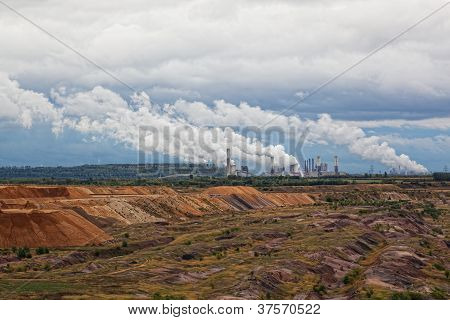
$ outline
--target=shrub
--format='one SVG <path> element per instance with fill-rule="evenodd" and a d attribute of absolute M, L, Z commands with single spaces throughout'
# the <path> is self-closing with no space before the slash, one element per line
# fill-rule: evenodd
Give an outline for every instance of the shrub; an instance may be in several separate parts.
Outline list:
<path fill-rule="evenodd" d="M 354 269 L 346 274 L 343 279 L 343 283 L 346 284 L 350 284 L 354 282 L 358 277 L 360 273 L 360 270 L 358 269 Z"/>
<path fill-rule="evenodd" d="M 35 251 L 37 255 L 47 254 L 49 253 L 49 249 L 46 247 L 38 247 Z"/>
<path fill-rule="evenodd" d="M 320 295 L 322 295 L 326 293 L 326 289 L 324 285 L 322 284 L 317 284 L 313 287 L 313 291 Z"/>
<path fill-rule="evenodd" d="M 17 249 L 16 254 L 19 259 L 30 258 L 33 256 L 31 254 L 29 248 L 25 247 L 21 248 L 23 247 Z"/>
<path fill-rule="evenodd" d="M 122 247 L 125 247 L 123 248 L 128 247 L 128 242 L 124 240 L 123 242 L 122 240 Z"/>
<path fill-rule="evenodd" d="M 373 297 L 374 293 L 373 289 L 371 288 L 369 288 L 365 290 L 366 296 L 369 300 L 370 299 Z"/>
<path fill-rule="evenodd" d="M 422 300 L 424 299 L 423 295 L 417 292 L 405 291 L 407 292 L 396 292 L 391 295 L 391 299 L 394 300 Z"/>
<path fill-rule="evenodd" d="M 443 290 L 438 288 L 434 288 L 432 292 L 431 291 L 431 296 L 433 299 L 440 300 L 445 300 L 447 299 L 446 294 Z"/>
<path fill-rule="evenodd" d="M 438 263 L 434 263 L 433 266 L 434 268 L 440 271 L 444 271 L 445 269 L 443 265 L 442 267 L 442 265 Z"/>
<path fill-rule="evenodd" d="M 438 219 L 441 214 L 442 214 L 441 210 L 438 209 L 434 207 L 434 205 L 430 203 L 426 203 L 421 213 L 423 214 L 421 215 L 426 215 L 431 216 L 434 220 Z"/>
<path fill-rule="evenodd" d="M 181 295 L 172 295 L 170 294 L 164 295 L 158 292 L 155 292 L 152 297 L 153 300 L 185 300 L 186 298 L 185 296 Z"/>
<path fill-rule="evenodd" d="M 129 233 L 125 233 L 124 236 L 125 238 L 129 238 Z"/>

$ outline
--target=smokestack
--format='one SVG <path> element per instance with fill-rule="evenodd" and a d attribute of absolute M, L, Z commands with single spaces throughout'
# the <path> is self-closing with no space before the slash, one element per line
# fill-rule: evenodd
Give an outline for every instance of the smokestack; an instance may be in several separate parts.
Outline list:
<path fill-rule="evenodd" d="M 226 175 L 229 176 L 231 175 L 231 152 L 230 148 L 227 148 L 226 151 L 227 155 L 226 166 Z"/>
<path fill-rule="evenodd" d="M 271 174 L 274 174 L 275 173 L 274 162 L 274 156 L 272 156 L 270 157 L 271 161 Z"/>
<path fill-rule="evenodd" d="M 318 174 L 319 177 L 321 173 L 321 163 L 320 156 L 317 156 L 316 161 L 316 163 Z"/>
<path fill-rule="evenodd" d="M 338 158 L 338 157 L 336 154 L 334 157 L 335 162 L 334 165 L 334 169 L 335 175 L 339 175 Z"/>

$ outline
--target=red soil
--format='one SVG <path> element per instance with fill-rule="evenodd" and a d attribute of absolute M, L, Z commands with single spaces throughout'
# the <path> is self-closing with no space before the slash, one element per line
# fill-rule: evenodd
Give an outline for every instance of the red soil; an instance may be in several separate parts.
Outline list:
<path fill-rule="evenodd" d="M 18 247 L 23 246 L 34 247 L 45 246 L 49 247 L 72 246 L 80 246 L 89 244 L 100 243 L 112 239 L 106 233 L 85 219 L 70 211 L 21 210 L 11 209 L 4 209 L 0 214 L 0 247 Z"/>
<path fill-rule="evenodd" d="M 200 193 L 179 193 L 167 187 L 109 187 L 19 186 L 0 186 L 0 236 L 0 247 L 17 246 L 76 246 L 105 241 L 111 238 L 100 229 L 113 224 L 129 224 L 186 219 L 192 216 L 199 216 L 207 214 L 215 214 L 228 211 L 239 211 L 311 204 L 314 202 L 308 195 L 300 193 L 263 193 L 251 187 L 216 187 L 207 189 Z"/>

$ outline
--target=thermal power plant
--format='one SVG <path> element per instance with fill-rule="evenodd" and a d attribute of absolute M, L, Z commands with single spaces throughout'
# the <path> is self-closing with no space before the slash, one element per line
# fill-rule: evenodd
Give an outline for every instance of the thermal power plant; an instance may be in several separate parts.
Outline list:
<path fill-rule="evenodd" d="M 339 167 L 338 160 L 337 156 L 334 156 L 334 170 L 331 169 L 331 165 L 329 168 L 328 164 L 321 159 L 319 155 L 314 158 L 310 158 L 304 161 L 304 177 L 325 177 L 346 175 L 339 172 Z M 330 167 L 330 172 L 329 170 Z"/>
<path fill-rule="evenodd" d="M 339 161 L 338 156 L 333 156 L 333 166 L 324 161 L 320 155 L 315 156 L 301 161 L 297 163 L 291 164 L 286 167 L 281 165 L 276 165 L 274 156 L 269 156 L 270 161 L 266 171 L 263 175 L 266 176 L 295 176 L 303 178 L 313 178 L 339 176 L 344 176 L 348 174 L 339 171 Z M 226 171 L 225 169 L 226 176 L 250 177 L 249 167 L 246 165 L 235 163 L 231 158 L 231 149 L 227 147 L 226 152 Z"/>

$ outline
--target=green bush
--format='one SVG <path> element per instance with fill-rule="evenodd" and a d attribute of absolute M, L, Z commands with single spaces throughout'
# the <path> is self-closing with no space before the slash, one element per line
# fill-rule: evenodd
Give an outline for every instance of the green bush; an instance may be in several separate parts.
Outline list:
<path fill-rule="evenodd" d="M 17 249 L 16 254 L 19 259 L 30 258 L 32 257 L 31 252 L 30 254 L 30 249 L 26 247 L 22 247 Z"/>
<path fill-rule="evenodd" d="M 430 216 L 435 220 L 439 218 L 442 213 L 440 209 L 435 208 L 433 204 L 429 203 L 426 203 L 421 213 L 423 214 L 421 215 L 426 215 Z"/>
<path fill-rule="evenodd" d="M 417 292 L 406 291 L 404 292 L 396 292 L 391 295 L 391 299 L 394 300 L 423 300 L 425 299 L 423 295 Z"/>
<path fill-rule="evenodd" d="M 440 300 L 445 300 L 447 299 L 445 291 L 442 291 L 444 290 L 438 288 L 434 288 L 431 294 L 431 296 L 433 299 Z"/>
<path fill-rule="evenodd" d="M 123 248 L 128 247 L 128 242 L 124 240 L 123 242 L 122 240 L 122 246 Z"/>
<path fill-rule="evenodd" d="M 185 300 L 186 298 L 185 296 L 181 295 L 173 295 L 169 294 L 165 295 L 158 292 L 155 292 L 152 297 L 153 300 Z"/>
<path fill-rule="evenodd" d="M 324 285 L 322 284 L 317 284 L 313 287 L 313 291 L 320 295 L 322 295 L 326 293 L 326 289 Z"/>
<path fill-rule="evenodd" d="M 347 285 L 352 283 L 357 279 L 360 274 L 360 270 L 358 269 L 354 269 L 346 274 L 343 279 L 343 283 Z"/>
<path fill-rule="evenodd" d="M 49 253 L 49 249 L 46 247 L 37 247 L 39 248 L 35 249 L 36 254 L 38 255 L 47 254 Z"/>
<path fill-rule="evenodd" d="M 438 263 L 434 263 L 433 266 L 434 268 L 440 271 L 444 271 L 445 269 L 443 265 L 442 267 L 442 265 Z"/>

